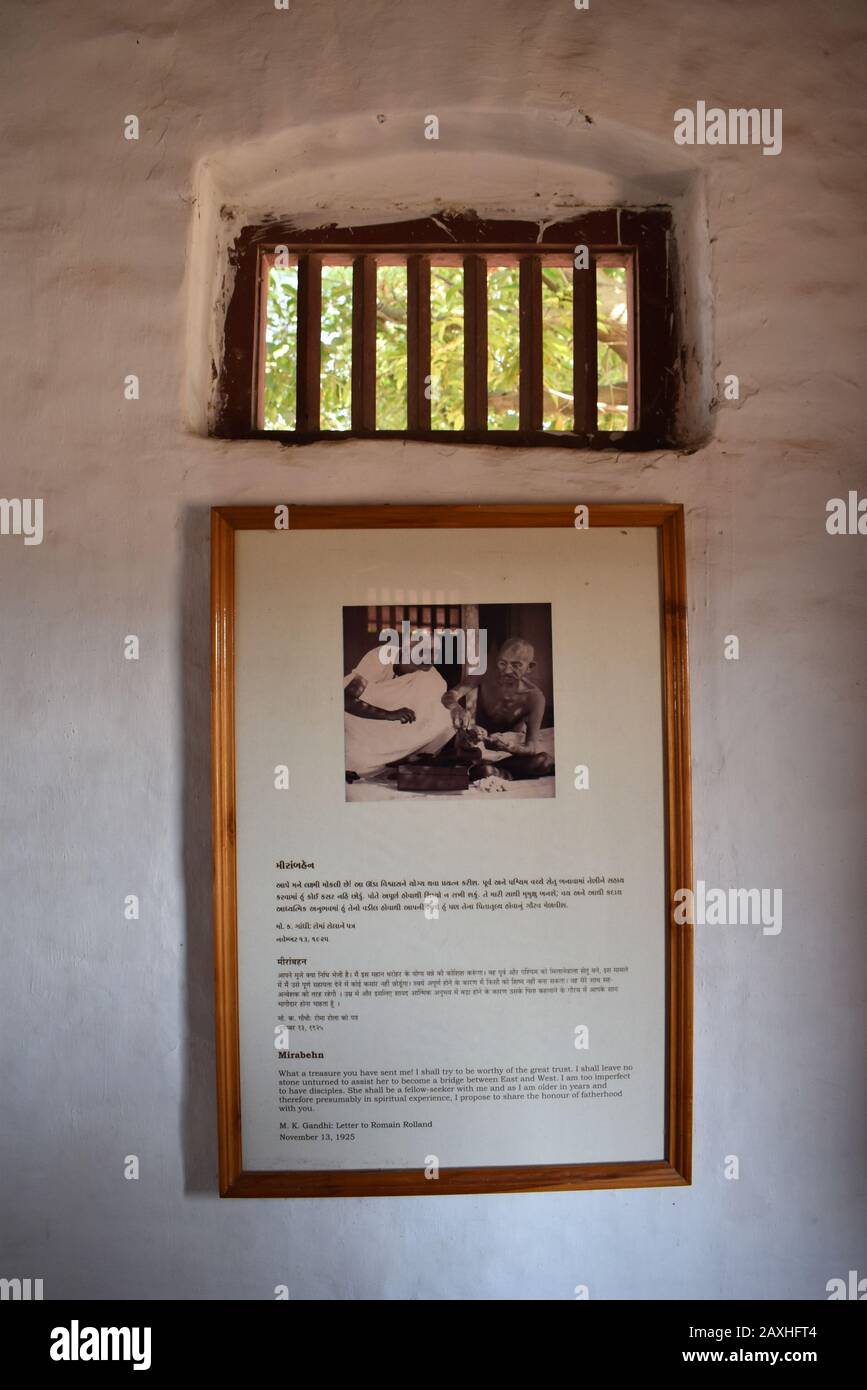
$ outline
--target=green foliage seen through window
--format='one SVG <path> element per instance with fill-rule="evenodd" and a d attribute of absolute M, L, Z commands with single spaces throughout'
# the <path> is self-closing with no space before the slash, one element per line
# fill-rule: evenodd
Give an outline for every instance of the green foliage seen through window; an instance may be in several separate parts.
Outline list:
<path fill-rule="evenodd" d="M 431 364 L 429 389 L 432 429 L 463 429 L 463 268 L 431 265 Z M 320 429 L 348 432 L 351 426 L 352 266 L 326 265 L 322 269 L 321 386 Z M 377 429 L 404 430 L 407 425 L 407 267 L 390 265 L 377 268 L 376 363 Z M 518 268 L 491 266 L 488 276 L 488 428 L 517 429 L 519 425 L 518 389 L 519 385 Z M 264 419 L 266 430 L 296 429 L 297 266 L 271 270 L 267 308 Z M 622 266 L 597 266 L 598 427 L 603 430 L 626 430 L 628 417 L 627 371 L 628 353 L 626 269 Z M 572 429 L 572 270 L 544 265 L 542 275 L 543 427 L 549 431 Z"/>

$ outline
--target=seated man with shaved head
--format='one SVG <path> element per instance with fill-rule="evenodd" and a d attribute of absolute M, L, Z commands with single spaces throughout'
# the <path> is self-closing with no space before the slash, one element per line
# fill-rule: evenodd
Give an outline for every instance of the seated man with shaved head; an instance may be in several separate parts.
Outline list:
<path fill-rule="evenodd" d="M 464 758 L 473 764 L 472 777 L 493 775 L 517 779 L 536 778 L 554 773 L 554 762 L 548 753 L 539 747 L 538 740 L 546 703 L 544 694 L 532 680 L 535 658 L 533 645 L 521 637 L 509 637 L 500 650 L 495 665 L 480 676 L 471 676 L 442 696 L 442 702 L 451 712 L 456 728 L 465 730 L 465 737 L 458 740 Z M 475 726 L 471 726 L 468 713 L 462 702 L 472 689 L 479 690 Z M 486 761 L 481 743 L 508 755 L 495 761 Z"/>

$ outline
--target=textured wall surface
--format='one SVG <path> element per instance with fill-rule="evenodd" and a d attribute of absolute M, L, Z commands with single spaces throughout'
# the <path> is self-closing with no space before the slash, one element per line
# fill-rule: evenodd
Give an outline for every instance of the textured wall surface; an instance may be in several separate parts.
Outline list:
<path fill-rule="evenodd" d="M 828 1279 L 867 1265 L 864 1219 L 865 537 L 826 534 L 825 500 L 867 486 L 863 444 L 864 308 L 863 89 L 867 16 L 859 2 L 622 0 L 577 12 L 569 1 L 323 0 L 277 12 L 270 0 L 5 3 L 0 10 L 5 359 L 1 495 L 45 499 L 44 543 L 0 536 L 2 613 L 3 1121 L 0 1143 L 0 1275 L 44 1278 L 46 1297 L 269 1298 L 285 1282 L 294 1298 L 569 1298 L 579 1282 L 596 1298 L 824 1297 Z M 694 1185 L 690 1189 L 517 1196 L 233 1203 L 216 1198 L 209 812 L 208 507 L 228 502 L 524 501 L 680 500 L 686 505 L 690 592 L 696 875 L 711 884 L 783 889 L 784 929 L 776 938 L 749 927 L 697 929 Z M 361 442 L 294 450 L 206 438 L 210 359 L 218 351 L 226 244 L 244 215 L 269 211 L 346 222 L 415 215 L 454 205 L 548 217 L 580 205 L 660 200 L 677 206 L 691 327 L 690 404 L 708 442 L 695 452 L 619 456 Z M 783 108 L 783 152 L 674 145 L 673 112 L 696 103 Z M 740 400 L 713 404 L 726 373 L 740 376 Z M 141 636 L 141 660 L 122 660 L 124 634 Z M 141 1157 L 141 1181 L 123 1180 L 125 1154 Z M 124 921 L 123 898 L 140 895 L 141 920 Z M 141 400 L 124 401 L 123 377 L 140 376 Z M 723 660 L 725 635 L 740 636 L 740 661 Z M 123 139 L 125 115 L 139 115 L 141 139 Z M 727 1154 L 740 1156 L 740 1181 L 723 1179 Z M 422 138 L 428 113 L 440 116 L 440 140 Z"/>

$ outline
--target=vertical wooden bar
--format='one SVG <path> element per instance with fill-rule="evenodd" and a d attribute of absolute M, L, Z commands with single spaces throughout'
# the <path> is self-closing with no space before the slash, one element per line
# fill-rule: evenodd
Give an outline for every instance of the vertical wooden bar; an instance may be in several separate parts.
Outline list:
<path fill-rule="evenodd" d="M 519 394 L 520 428 L 522 432 L 539 432 L 542 428 L 542 391 L 543 387 L 542 332 L 541 261 L 539 256 L 521 256 L 519 288 L 520 364 Z"/>
<path fill-rule="evenodd" d="M 351 416 L 353 433 L 368 434 L 376 430 L 376 258 L 368 255 L 359 255 L 353 260 L 352 352 L 352 399 Z"/>
<path fill-rule="evenodd" d="M 597 414 L 598 375 L 597 368 L 596 283 L 596 259 L 590 254 L 588 267 L 584 269 L 573 268 L 573 354 L 574 432 L 580 434 L 596 433 L 598 427 Z"/>
<path fill-rule="evenodd" d="M 317 432 L 320 427 L 321 318 L 321 256 L 309 253 L 299 255 L 298 272 L 297 375 L 296 380 L 296 428 L 299 433 Z"/>
<path fill-rule="evenodd" d="M 428 431 L 431 427 L 431 401 L 426 389 L 430 368 L 431 334 L 430 293 L 430 258 L 422 255 L 410 255 L 407 259 L 408 331 L 407 339 L 408 429 Z"/>
<path fill-rule="evenodd" d="M 483 256 L 469 255 L 464 258 L 464 427 L 466 431 L 482 431 L 487 429 L 488 403 L 487 364 L 487 262 Z"/>
<path fill-rule="evenodd" d="M 270 276 L 270 272 L 274 262 L 274 255 L 270 252 L 262 252 L 259 257 L 258 266 L 258 287 L 255 324 L 255 342 L 254 365 L 255 380 L 253 396 L 253 408 L 254 426 L 258 431 L 265 428 L 264 410 L 265 384 L 267 311 Z M 296 428 L 297 426 L 297 399 L 296 401 Z"/>
<path fill-rule="evenodd" d="M 636 256 L 629 257 L 626 269 L 627 335 L 627 397 L 628 401 L 627 428 L 631 430 L 637 429 L 637 365 L 638 359 L 637 346 L 638 340 L 635 314 L 637 302 L 635 279 L 637 272 Z"/>

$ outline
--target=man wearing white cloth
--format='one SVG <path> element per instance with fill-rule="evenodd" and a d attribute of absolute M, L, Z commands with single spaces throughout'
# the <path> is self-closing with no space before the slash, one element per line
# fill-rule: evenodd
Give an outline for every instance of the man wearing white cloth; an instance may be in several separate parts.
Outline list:
<path fill-rule="evenodd" d="M 348 781 L 381 771 L 387 765 L 403 761 L 416 753 L 437 754 L 455 733 L 451 713 L 443 706 L 442 698 L 447 689 L 446 682 L 431 664 L 402 665 L 391 660 L 387 647 L 377 647 L 366 654 L 344 680 L 345 765 Z"/>

